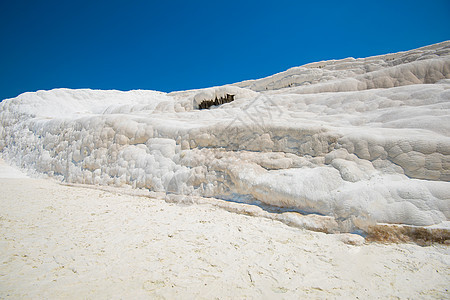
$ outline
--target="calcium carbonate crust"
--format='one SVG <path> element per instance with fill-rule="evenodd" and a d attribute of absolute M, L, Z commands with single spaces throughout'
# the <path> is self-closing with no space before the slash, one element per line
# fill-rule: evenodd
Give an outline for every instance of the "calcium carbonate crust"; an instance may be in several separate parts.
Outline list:
<path fill-rule="evenodd" d="M 331 216 L 338 220 L 351 220 L 357 228 L 362 219 L 378 222 L 426 226 L 448 221 L 450 214 L 450 41 L 410 51 L 368 58 L 321 62 L 294 68 L 266 78 L 213 88 L 169 93 L 150 91 L 109 91 L 60 89 L 28 93 L 0 102 L 0 150 L 3 158 L 23 168 L 67 182 L 109 186 L 128 186 L 178 195 L 212 197 L 234 201 L 253 202 L 305 212 Z M 233 94 L 235 101 L 205 110 L 198 110 L 200 102 L 222 97 Z"/>

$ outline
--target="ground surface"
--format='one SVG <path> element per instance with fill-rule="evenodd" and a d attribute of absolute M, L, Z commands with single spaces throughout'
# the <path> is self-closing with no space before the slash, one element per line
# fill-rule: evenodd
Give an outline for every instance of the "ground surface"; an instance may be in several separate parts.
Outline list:
<path fill-rule="evenodd" d="M 76 299 L 155 298 L 181 299 L 198 298 L 297 299 L 301 297 L 378 299 L 395 298 L 448 298 L 450 285 L 450 249 L 444 245 L 425 247 L 410 244 L 386 245 L 375 243 L 353 246 L 342 243 L 336 236 L 296 229 L 276 221 L 232 213 L 206 205 L 183 206 L 158 200 L 77 187 L 62 186 L 49 180 L 27 178 L 1 162 L 0 170 L 0 299 L 51 299 L 72 298 Z"/>

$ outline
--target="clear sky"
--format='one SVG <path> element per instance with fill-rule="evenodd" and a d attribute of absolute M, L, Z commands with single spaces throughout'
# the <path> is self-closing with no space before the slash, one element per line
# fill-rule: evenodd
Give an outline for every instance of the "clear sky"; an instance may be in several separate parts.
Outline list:
<path fill-rule="evenodd" d="M 233 1 L 160 1 L 112 0 L 104 1 L 86 0 L 70 1 L 58 0 L 53 1 L 1 0 L 0 5 L 0 99 L 14 97 L 23 92 L 62 87 L 124 90 L 137 89 L 152 89 L 166 92 L 219 85 L 263 77 L 310 62 L 349 57 L 362 57 L 406 50 L 450 39 L 450 0 L 406 1 L 385 0 L 369 1 L 263 1 Z"/>

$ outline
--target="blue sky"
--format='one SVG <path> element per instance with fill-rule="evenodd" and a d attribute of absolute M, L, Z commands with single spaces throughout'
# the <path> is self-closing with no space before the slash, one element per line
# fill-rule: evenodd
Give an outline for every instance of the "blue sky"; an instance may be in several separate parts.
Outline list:
<path fill-rule="evenodd" d="M 406 50 L 450 39 L 450 0 L 408 1 L 287 1 L 283 0 L 271 1 L 134 1 L 94 1 L 32 1 L 0 1 L 0 99 L 14 97 L 23 92 L 62 87 L 124 90 L 137 89 L 152 89 L 166 92 L 219 85 L 267 76 L 292 67 L 315 61 L 350 57 L 362 57 Z"/>

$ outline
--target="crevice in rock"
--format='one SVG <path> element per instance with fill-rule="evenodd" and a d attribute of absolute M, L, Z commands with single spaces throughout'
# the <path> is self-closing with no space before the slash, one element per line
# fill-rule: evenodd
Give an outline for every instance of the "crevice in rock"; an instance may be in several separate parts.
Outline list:
<path fill-rule="evenodd" d="M 232 102 L 233 101 L 235 96 L 230 94 L 227 94 L 223 97 L 215 97 L 215 99 L 213 100 L 204 100 L 200 103 L 198 108 L 201 109 L 208 109 L 212 106 L 215 106 L 223 104 Z"/>

